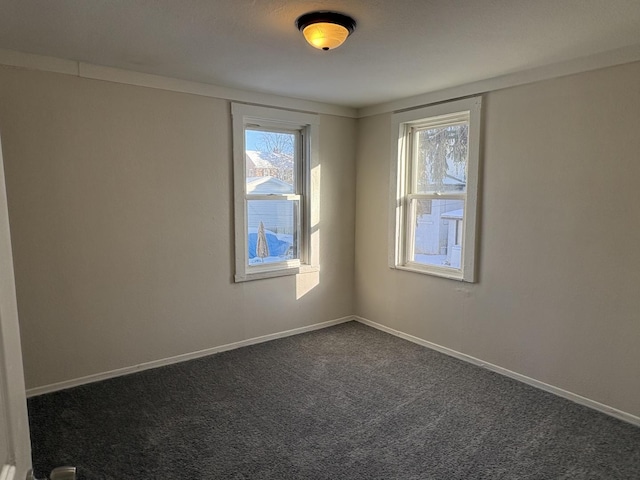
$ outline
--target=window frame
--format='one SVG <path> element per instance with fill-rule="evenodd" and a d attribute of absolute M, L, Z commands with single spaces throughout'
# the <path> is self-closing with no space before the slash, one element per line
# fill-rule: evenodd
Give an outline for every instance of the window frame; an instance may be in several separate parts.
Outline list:
<path fill-rule="evenodd" d="M 232 103 L 232 118 L 234 185 L 235 253 L 235 282 L 241 282 L 308 272 L 318 270 L 318 259 L 317 250 L 311 241 L 311 217 L 312 205 L 317 199 L 318 193 L 311 185 L 311 168 L 317 163 L 319 119 L 317 115 L 267 107 L 236 103 Z M 298 259 L 292 259 L 260 265 L 250 265 L 248 255 L 248 220 L 247 205 L 250 200 L 299 201 L 299 230 L 297 236 L 299 251 Z M 261 130 L 299 134 L 295 155 L 295 190 L 293 194 L 248 194 L 246 187 L 246 130 Z"/>
<path fill-rule="evenodd" d="M 400 112 L 392 114 L 392 138 L 390 199 L 389 268 L 437 276 L 472 283 L 476 281 L 477 271 L 476 259 L 478 222 L 478 191 L 480 168 L 481 109 L 482 97 L 478 96 Z M 450 192 L 440 194 L 434 193 L 417 193 L 413 184 L 414 176 L 411 171 L 413 167 L 413 159 L 416 154 L 413 129 L 417 127 L 445 125 L 450 122 L 456 122 L 468 114 L 468 152 L 466 182 L 466 193 Z M 464 216 L 462 220 L 462 256 L 460 269 L 414 262 L 408 259 L 413 258 L 411 241 L 414 237 L 415 227 L 413 205 L 419 200 L 433 200 L 436 199 L 464 200 Z"/>

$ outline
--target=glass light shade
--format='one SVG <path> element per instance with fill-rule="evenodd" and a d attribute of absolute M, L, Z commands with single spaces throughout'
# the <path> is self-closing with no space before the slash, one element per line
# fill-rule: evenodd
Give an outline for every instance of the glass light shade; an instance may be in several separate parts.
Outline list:
<path fill-rule="evenodd" d="M 321 22 L 311 24 L 304 28 L 302 33 L 309 44 L 316 48 L 324 50 L 330 50 L 339 47 L 346 39 L 349 35 L 349 30 L 343 26 L 332 23 Z"/>

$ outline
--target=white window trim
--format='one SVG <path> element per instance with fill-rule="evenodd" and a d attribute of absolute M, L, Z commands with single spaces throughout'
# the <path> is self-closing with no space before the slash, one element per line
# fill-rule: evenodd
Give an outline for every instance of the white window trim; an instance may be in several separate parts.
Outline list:
<path fill-rule="evenodd" d="M 478 185 L 480 169 L 481 96 L 464 99 L 392 114 L 392 149 L 391 156 L 389 234 L 389 251 L 388 262 L 390 268 L 432 275 L 468 282 L 476 282 L 476 255 L 478 238 L 477 234 L 478 228 Z M 405 200 L 407 193 L 407 148 L 412 148 L 408 141 L 406 131 L 413 125 L 417 125 L 430 118 L 458 114 L 456 113 L 469 112 L 469 143 L 466 194 L 463 233 L 463 259 L 460 272 L 449 268 L 406 262 L 407 211 L 408 207 Z"/>
<path fill-rule="evenodd" d="M 311 216 L 319 204 L 319 188 L 311 182 L 312 169 L 319 164 L 319 116 L 314 114 L 236 103 L 232 103 L 233 156 L 234 164 L 234 208 L 235 230 L 235 282 L 241 282 L 315 271 L 319 269 L 318 241 L 312 241 L 311 232 L 313 220 Z M 300 241 L 301 249 L 300 260 L 289 261 L 257 266 L 248 266 L 248 238 L 245 202 L 246 198 L 245 125 L 269 128 L 297 129 L 302 131 L 305 138 L 302 143 L 302 201 L 300 207 L 301 214 Z"/>

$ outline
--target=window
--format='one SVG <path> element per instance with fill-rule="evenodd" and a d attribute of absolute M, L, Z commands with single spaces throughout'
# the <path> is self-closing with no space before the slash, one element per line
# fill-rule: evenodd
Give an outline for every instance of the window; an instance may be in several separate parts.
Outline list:
<path fill-rule="evenodd" d="M 233 125 L 235 213 L 236 282 L 300 273 L 318 266 L 310 240 L 310 209 L 314 194 L 310 189 L 310 172 L 316 151 L 318 120 L 316 115 L 234 103 L 232 107 Z"/>
<path fill-rule="evenodd" d="M 472 282 L 475 280 L 476 220 L 478 185 L 481 97 L 476 97 L 394 114 L 392 124 L 395 138 L 392 165 L 392 197 L 390 267 Z"/>

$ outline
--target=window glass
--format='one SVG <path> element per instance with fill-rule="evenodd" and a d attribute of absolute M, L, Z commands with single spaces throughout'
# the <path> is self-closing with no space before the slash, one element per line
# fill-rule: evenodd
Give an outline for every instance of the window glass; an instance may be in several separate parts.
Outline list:
<path fill-rule="evenodd" d="M 291 194 L 296 192 L 296 164 L 295 160 L 296 142 L 296 134 L 288 132 L 279 132 L 247 129 L 245 133 L 246 157 L 246 166 L 245 170 L 247 194 Z"/>
<path fill-rule="evenodd" d="M 464 217 L 464 200 L 433 200 L 413 200 L 414 207 L 412 208 L 415 225 L 412 243 L 412 256 L 408 261 L 460 270 L 461 266 L 460 232 L 458 230 L 458 224 Z M 424 208 L 425 204 L 429 204 L 430 208 Z"/>
<path fill-rule="evenodd" d="M 258 265 L 266 263 L 271 263 L 294 259 L 299 259 L 298 237 L 299 225 L 299 200 L 247 200 L 248 240 L 247 244 L 249 265 Z"/>
<path fill-rule="evenodd" d="M 442 126 L 431 128 L 415 128 L 416 138 L 415 172 L 416 192 L 421 193 L 427 193 L 462 192 L 466 191 L 466 183 L 468 148 L 468 123 L 463 123 L 455 125 Z"/>

